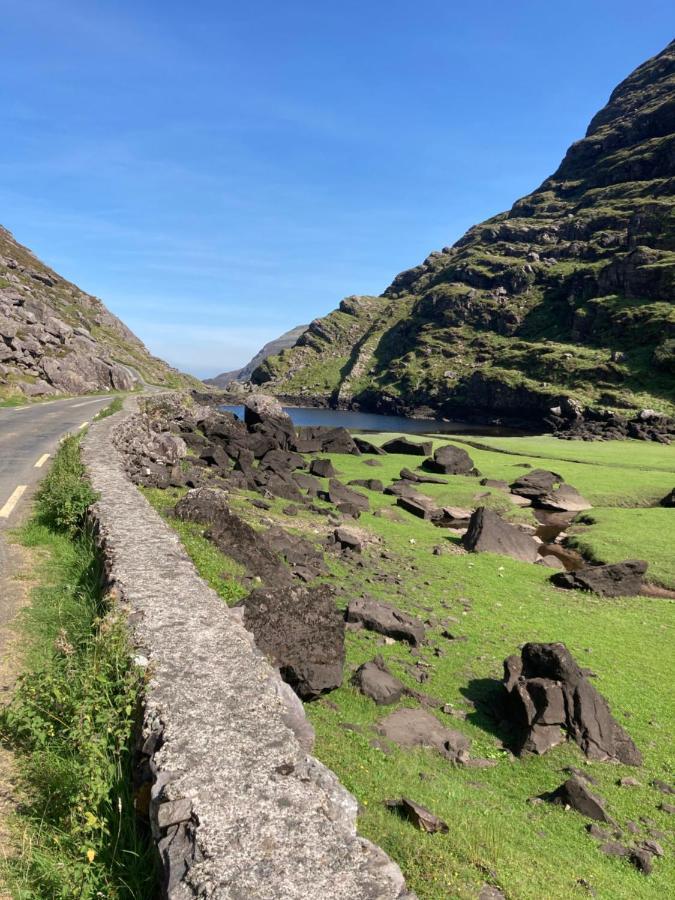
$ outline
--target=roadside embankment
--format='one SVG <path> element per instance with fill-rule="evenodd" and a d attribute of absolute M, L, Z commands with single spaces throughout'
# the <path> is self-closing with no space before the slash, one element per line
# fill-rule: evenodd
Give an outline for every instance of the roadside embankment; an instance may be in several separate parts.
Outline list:
<path fill-rule="evenodd" d="M 197 574 L 182 545 L 125 474 L 122 458 L 113 446 L 112 433 L 137 405 L 129 398 L 122 414 L 95 423 L 83 442 L 83 458 L 98 499 L 92 510 L 109 589 L 128 614 L 137 663 L 148 667 L 148 683 L 142 715 L 142 766 L 150 793 L 149 815 L 164 869 L 164 895 L 174 900 L 193 897 L 224 898 L 378 898 L 409 897 L 399 868 L 379 848 L 356 834 L 357 803 L 331 771 L 305 752 L 294 730 L 301 734 L 304 715 L 299 702 L 260 653 L 239 618 Z"/>

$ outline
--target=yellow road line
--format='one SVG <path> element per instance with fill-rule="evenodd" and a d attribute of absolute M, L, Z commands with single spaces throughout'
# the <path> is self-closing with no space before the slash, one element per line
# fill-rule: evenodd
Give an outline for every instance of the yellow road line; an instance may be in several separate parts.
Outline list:
<path fill-rule="evenodd" d="M 19 485 L 14 491 L 2 508 L 0 508 L 0 518 L 9 518 L 24 492 L 26 491 L 28 485 Z"/>
<path fill-rule="evenodd" d="M 41 468 L 49 458 L 50 454 L 49 453 L 45 453 L 38 459 L 34 466 L 36 468 Z"/>

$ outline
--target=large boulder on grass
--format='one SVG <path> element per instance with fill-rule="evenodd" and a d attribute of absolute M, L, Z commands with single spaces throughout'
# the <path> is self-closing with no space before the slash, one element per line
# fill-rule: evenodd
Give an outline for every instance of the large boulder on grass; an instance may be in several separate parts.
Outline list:
<path fill-rule="evenodd" d="M 360 622 L 366 628 L 397 640 L 403 640 L 415 646 L 423 642 L 425 635 L 425 627 L 421 621 L 389 604 L 380 602 L 367 598 L 355 598 L 348 604 L 346 616 L 348 622 Z"/>
<path fill-rule="evenodd" d="M 551 578 L 555 584 L 560 587 L 571 588 L 590 591 L 606 597 L 634 596 L 640 594 L 648 566 L 647 562 L 643 560 L 628 560 L 620 563 L 597 566 L 589 566 L 570 572 L 558 573 Z"/>
<path fill-rule="evenodd" d="M 538 544 L 531 536 L 524 533 L 518 528 L 502 519 L 496 512 L 485 507 L 479 507 L 471 516 L 467 530 L 461 541 L 467 550 L 474 552 L 489 552 L 508 556 L 514 559 L 526 562 L 535 562 L 538 557 Z"/>
<path fill-rule="evenodd" d="M 641 765 L 642 757 L 630 736 L 612 716 L 608 703 L 586 677 L 563 643 L 526 643 L 519 655 L 510 656 L 504 663 L 504 683 L 508 699 L 507 716 L 518 732 L 518 751 L 542 754 L 565 739 L 562 729 L 570 739 L 574 740 L 589 759 L 618 762 L 628 765 Z"/>
<path fill-rule="evenodd" d="M 428 471 L 442 473 L 442 474 L 467 475 L 471 473 L 475 468 L 474 463 L 467 451 L 454 445 L 449 444 L 438 448 L 434 453 L 433 458 L 425 460 L 423 464 L 423 468 Z"/>
<path fill-rule="evenodd" d="M 324 584 L 314 587 L 300 586 L 256 589 L 238 605 L 244 608 L 243 624 L 254 636 L 256 645 L 280 671 L 281 676 L 303 700 L 311 700 L 341 685 L 344 661 L 344 618 L 335 603 L 332 589 Z"/>
<path fill-rule="evenodd" d="M 424 441 L 421 443 L 415 442 L 405 437 L 400 437 L 391 439 L 382 445 L 382 449 L 387 453 L 423 456 L 427 456 L 431 453 L 433 444 L 432 441 Z"/>

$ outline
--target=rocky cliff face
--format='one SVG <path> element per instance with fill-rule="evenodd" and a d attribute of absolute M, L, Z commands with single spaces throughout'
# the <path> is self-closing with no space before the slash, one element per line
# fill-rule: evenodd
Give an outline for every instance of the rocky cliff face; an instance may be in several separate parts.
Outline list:
<path fill-rule="evenodd" d="M 675 401 L 675 42 L 641 66 L 616 88 L 606 106 L 594 117 L 584 138 L 571 146 L 557 171 L 534 192 L 516 202 L 512 209 L 470 229 L 455 245 L 430 254 L 422 264 L 398 275 L 380 298 L 348 298 L 336 312 L 314 322 L 296 348 L 269 359 L 253 373 L 252 380 L 280 394 L 318 395 L 330 403 L 407 411 L 420 408 L 448 415 L 478 410 L 537 417 L 562 398 L 616 410 L 650 406 L 672 414 Z"/>
<path fill-rule="evenodd" d="M 204 383 L 218 387 L 225 388 L 233 382 L 245 382 L 249 381 L 253 372 L 268 358 L 294 346 L 298 340 L 307 330 L 308 325 L 300 325 L 286 332 L 279 337 L 265 344 L 262 348 L 243 368 L 220 374 L 210 379 L 205 379 Z"/>
<path fill-rule="evenodd" d="M 141 380 L 168 386 L 197 384 L 196 380 L 183 375 L 151 355 L 139 339 L 96 298 L 83 292 L 40 262 L 28 249 L 17 243 L 9 231 L 0 226 L 0 401 L 16 396 L 44 396 L 60 394 L 78 394 L 104 390 L 128 390 Z"/>

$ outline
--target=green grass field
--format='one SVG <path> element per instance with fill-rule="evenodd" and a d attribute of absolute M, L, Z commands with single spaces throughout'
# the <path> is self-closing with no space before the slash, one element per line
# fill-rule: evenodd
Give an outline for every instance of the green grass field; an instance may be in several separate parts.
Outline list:
<path fill-rule="evenodd" d="M 548 569 L 489 554 L 466 554 L 459 546 L 459 538 L 392 507 L 396 498 L 360 489 L 368 495 L 372 509 L 355 524 L 373 539 L 362 555 L 362 567 L 328 556 L 340 606 L 364 592 L 434 623 L 427 630 L 432 643 L 415 653 L 402 643 L 387 645 L 378 635 L 364 631 L 347 633 L 347 661 L 342 687 L 305 708 L 317 732 L 316 755 L 337 773 L 361 804 L 359 831 L 383 847 L 401 865 L 410 886 L 424 900 L 476 897 L 483 883 L 496 884 L 510 900 L 542 900 L 589 896 L 587 883 L 601 900 L 671 897 L 675 866 L 672 818 L 657 807 L 665 797 L 649 785 L 653 778 L 671 779 L 674 766 L 672 685 L 675 680 L 674 601 L 644 597 L 609 599 L 553 587 Z M 596 560 L 611 561 L 643 555 L 650 561 L 650 575 L 658 583 L 675 586 L 671 546 L 675 511 L 648 506 L 671 489 L 675 478 L 675 449 L 658 445 L 564 442 L 549 438 L 499 439 L 513 454 L 467 448 L 483 476 L 511 480 L 524 471 L 520 463 L 553 468 L 578 488 L 597 507 L 587 514 L 597 522 L 574 535 L 578 545 Z M 527 641 L 562 641 L 597 676 L 594 682 L 644 754 L 641 769 L 587 761 L 575 745 L 562 745 L 544 756 L 514 759 L 502 748 L 499 726 L 489 715 L 489 700 L 499 689 L 503 660 Z M 459 717 L 435 712 L 445 726 L 458 729 L 472 739 L 472 755 L 498 761 L 494 769 L 455 768 L 433 751 L 374 747 L 377 722 L 393 709 L 378 707 L 349 684 L 353 669 L 380 653 L 403 683 L 453 706 Z M 647 826 L 669 834 L 658 839 L 666 851 L 647 878 L 624 861 L 606 857 L 585 831 L 585 818 L 556 806 L 528 804 L 528 799 L 559 786 L 569 765 L 586 767 L 599 781 L 597 789 L 629 841 L 647 838 Z M 448 485 L 425 485 L 420 488 L 443 503 L 474 507 L 484 502 L 517 519 L 531 519 L 531 511 L 515 508 L 499 489 L 486 493 L 475 477 L 447 476 Z M 229 603 L 237 599 L 236 572 L 208 543 L 197 526 L 191 526 L 187 547 L 212 584 L 225 572 L 221 593 Z M 369 457 L 331 456 L 342 480 L 375 477 L 389 483 L 404 465 L 412 469 L 422 460 L 408 456 L 378 457 L 379 467 L 365 465 Z M 232 505 L 256 526 L 262 515 L 308 537 L 327 532 L 326 518 L 304 511 L 291 520 L 281 513 L 286 501 L 273 501 L 271 511 L 260 514 L 242 494 Z M 404 795 L 424 804 L 449 824 L 449 834 L 424 835 L 389 811 L 383 801 Z M 177 495 L 151 491 L 151 500 L 166 512 Z M 449 620 L 451 630 L 467 640 L 444 641 L 439 620 Z M 412 673 L 420 661 L 427 664 L 428 680 L 419 685 Z M 618 787 L 619 777 L 636 776 L 641 787 Z M 641 834 L 635 839 L 624 829 L 628 821 L 636 822 Z"/>

